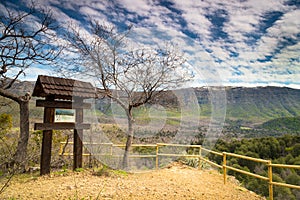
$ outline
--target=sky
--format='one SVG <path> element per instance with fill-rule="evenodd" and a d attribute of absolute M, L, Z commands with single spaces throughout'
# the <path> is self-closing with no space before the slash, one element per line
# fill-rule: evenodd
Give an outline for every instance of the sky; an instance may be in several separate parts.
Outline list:
<path fill-rule="evenodd" d="M 213 85 L 253 87 L 258 86 L 282 86 L 300 89 L 300 0 L 294 0 L 176 0 L 172 1 L 126 0 L 35 0 L 39 5 L 50 7 L 58 21 L 63 25 L 75 23 L 85 29 L 90 18 L 114 25 L 121 31 L 129 25 L 134 25 L 130 38 L 141 46 L 151 46 L 160 45 L 170 41 L 179 46 L 181 51 L 186 55 L 188 62 L 197 76 L 192 86 L 206 86 Z M 27 75 L 26 80 L 36 80 L 37 74 L 47 74 L 51 73 L 48 68 L 33 66 Z M 6 1 L 11 8 L 23 10 L 28 1 L 16 0 Z"/>

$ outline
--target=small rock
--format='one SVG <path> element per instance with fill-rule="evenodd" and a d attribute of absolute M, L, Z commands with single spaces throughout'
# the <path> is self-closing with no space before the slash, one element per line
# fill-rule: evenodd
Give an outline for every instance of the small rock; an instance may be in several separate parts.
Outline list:
<path fill-rule="evenodd" d="M 72 186 L 67 186 L 68 191 L 69 190 L 73 190 L 75 188 Z"/>

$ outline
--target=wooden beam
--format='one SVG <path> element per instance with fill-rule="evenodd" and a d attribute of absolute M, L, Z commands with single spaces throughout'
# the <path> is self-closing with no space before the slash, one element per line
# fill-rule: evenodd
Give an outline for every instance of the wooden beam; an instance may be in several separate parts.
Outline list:
<path fill-rule="evenodd" d="M 40 171 L 40 175 L 50 174 L 51 158 L 52 139 L 53 130 L 43 130 L 42 146 L 41 153 Z M 55 109 L 53 108 L 44 108 L 44 120 L 43 118 L 44 123 L 53 123 L 54 121 Z"/>
<path fill-rule="evenodd" d="M 40 171 L 40 175 L 50 174 L 51 158 L 52 140 L 53 135 L 53 131 L 51 130 L 45 130 L 43 131 L 42 144 L 41 154 Z"/>
<path fill-rule="evenodd" d="M 77 168 L 82 168 L 82 161 L 83 145 L 82 140 L 83 134 L 83 130 L 74 129 L 74 136 L 73 153 L 73 170 L 75 170 Z M 77 110 L 76 108 L 76 115 L 75 119 L 76 123 L 80 124 L 83 123 L 83 110 L 82 108 L 78 108 Z M 83 100 L 81 99 L 77 99 L 78 103 L 83 102 Z"/>
<path fill-rule="evenodd" d="M 58 122 L 54 123 L 35 123 L 34 128 L 34 130 L 58 130 L 75 129 L 81 130 L 84 129 L 88 129 L 90 128 L 90 124 L 81 123 L 79 124 L 63 122 Z"/>
<path fill-rule="evenodd" d="M 77 108 L 85 109 L 89 109 L 91 108 L 91 104 L 89 103 L 80 102 L 64 101 L 52 100 L 54 101 L 44 100 L 36 100 L 36 106 L 39 107 L 59 108 L 70 109 L 79 109 Z"/>
<path fill-rule="evenodd" d="M 74 129 L 74 134 L 73 151 L 73 170 L 76 170 L 78 168 L 82 168 L 82 161 L 83 145 L 82 140 L 83 134 L 83 130 L 78 130 Z"/>

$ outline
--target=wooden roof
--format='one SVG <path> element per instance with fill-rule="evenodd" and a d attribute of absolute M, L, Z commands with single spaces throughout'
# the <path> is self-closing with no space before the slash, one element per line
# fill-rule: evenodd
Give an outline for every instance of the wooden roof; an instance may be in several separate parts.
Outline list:
<path fill-rule="evenodd" d="M 34 88 L 32 96 L 41 97 L 52 97 L 55 99 L 64 99 L 71 100 L 75 97 L 86 98 L 95 98 L 97 97 L 95 87 L 93 87 L 91 83 L 79 81 L 78 80 L 61 78 L 42 75 L 39 75 Z"/>

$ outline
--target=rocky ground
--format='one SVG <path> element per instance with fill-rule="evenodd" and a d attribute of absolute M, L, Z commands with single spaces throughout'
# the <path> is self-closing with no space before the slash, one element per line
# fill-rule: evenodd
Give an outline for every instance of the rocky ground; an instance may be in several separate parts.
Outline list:
<path fill-rule="evenodd" d="M 223 176 L 218 172 L 214 170 L 200 170 L 177 163 L 163 169 L 154 171 L 139 173 L 125 173 L 120 171 L 105 173 L 102 172 L 96 176 L 92 171 L 88 170 L 81 172 L 53 173 L 49 176 L 44 176 L 40 177 L 34 176 L 23 178 L 16 176 L 10 183 L 8 188 L 0 195 L 0 199 L 20 199 L 24 200 L 29 199 L 31 200 L 36 199 L 67 199 L 71 200 L 99 199 L 160 199 L 183 199 L 224 200 L 260 200 L 265 199 L 251 192 L 240 186 L 234 178 L 230 177 L 226 185 L 223 184 Z M 4 180 L 1 180 L 1 187 Z"/>

